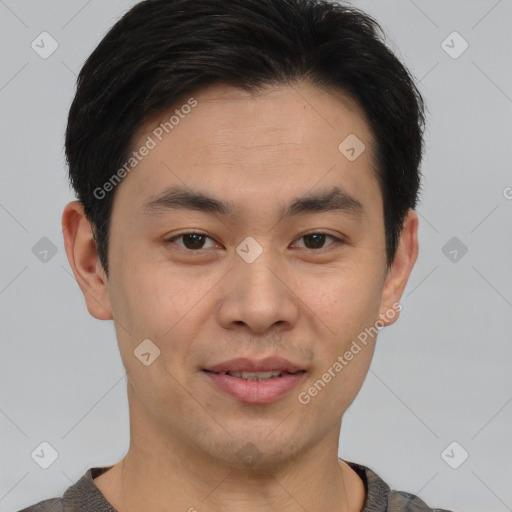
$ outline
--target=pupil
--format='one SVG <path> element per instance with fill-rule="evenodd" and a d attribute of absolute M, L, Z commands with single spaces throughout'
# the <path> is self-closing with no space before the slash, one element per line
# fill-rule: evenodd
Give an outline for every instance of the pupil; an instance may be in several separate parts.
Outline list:
<path fill-rule="evenodd" d="M 186 247 L 190 249 L 200 249 L 204 243 L 204 239 L 205 235 L 194 233 L 190 234 L 184 235 L 183 239 Z M 325 234 L 319 233 L 304 236 L 305 242 L 306 247 L 311 249 L 320 248 L 324 245 L 325 241 Z"/>
<path fill-rule="evenodd" d="M 201 234 L 196 233 L 192 233 L 190 234 L 184 235 L 184 238 L 183 238 L 185 246 L 190 249 L 200 249 L 202 245 L 204 242 L 204 240 L 201 240 L 206 236 Z M 192 244 L 188 244 L 186 240 L 192 240 Z"/>
<path fill-rule="evenodd" d="M 316 234 L 307 235 L 303 238 L 305 238 L 305 243 L 306 247 L 311 248 L 320 248 L 322 247 L 325 240 L 325 234 L 318 233 Z M 313 243 L 313 247 L 309 246 L 312 245 L 307 243 L 307 240 L 312 240 L 310 239 L 314 239 Z"/>

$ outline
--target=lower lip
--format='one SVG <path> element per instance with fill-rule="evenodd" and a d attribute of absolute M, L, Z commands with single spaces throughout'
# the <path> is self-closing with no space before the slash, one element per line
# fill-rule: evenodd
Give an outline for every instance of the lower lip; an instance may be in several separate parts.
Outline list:
<path fill-rule="evenodd" d="M 243 403 L 260 404 L 265 404 L 272 403 L 282 396 L 289 392 L 303 379 L 305 372 L 300 372 L 293 374 L 285 374 L 284 376 L 262 381 L 251 381 L 225 374 L 221 375 L 203 370 L 203 373 L 221 390 L 233 396 Z"/>

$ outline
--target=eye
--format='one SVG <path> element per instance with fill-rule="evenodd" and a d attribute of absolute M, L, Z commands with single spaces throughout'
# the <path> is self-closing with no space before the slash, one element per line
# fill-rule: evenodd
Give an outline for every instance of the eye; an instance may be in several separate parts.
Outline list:
<path fill-rule="evenodd" d="M 191 251 L 199 251 L 208 247 L 204 247 L 205 241 L 207 239 L 214 240 L 205 234 L 197 232 L 189 232 L 176 235 L 164 241 L 166 244 L 171 243 L 179 239 L 183 239 L 183 245 L 179 244 L 179 246 Z"/>
<path fill-rule="evenodd" d="M 326 237 L 334 240 L 334 243 L 329 244 L 328 247 L 332 245 L 337 245 L 343 243 L 343 240 L 323 232 L 314 232 L 302 236 L 297 240 L 304 239 L 305 241 L 306 249 L 315 250 L 322 249 L 325 242 Z"/>
<path fill-rule="evenodd" d="M 164 241 L 166 244 L 175 243 L 176 240 L 182 239 L 183 243 L 177 245 L 189 251 L 196 252 L 206 249 L 205 242 L 208 239 L 215 243 L 213 239 L 204 233 L 196 232 L 186 232 L 172 237 Z M 331 239 L 334 241 L 326 246 L 342 244 L 343 240 L 327 233 L 319 232 L 314 232 L 301 236 L 298 240 L 304 239 L 305 243 L 305 249 L 316 251 L 323 248 L 327 239 Z"/>

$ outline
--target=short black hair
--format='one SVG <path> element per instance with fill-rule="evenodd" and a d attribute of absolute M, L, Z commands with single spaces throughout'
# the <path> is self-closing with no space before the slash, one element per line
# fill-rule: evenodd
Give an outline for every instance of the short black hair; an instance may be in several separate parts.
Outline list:
<path fill-rule="evenodd" d="M 423 153 L 424 103 L 411 74 L 387 46 L 382 28 L 372 17 L 350 5 L 327 0 L 144 0 L 132 7 L 110 29 L 86 61 L 78 76 L 76 94 L 70 108 L 65 139 L 65 149 L 70 181 L 91 225 L 101 263 L 108 277 L 108 239 L 115 188 L 107 194 L 97 192 L 129 159 L 135 133 L 144 123 L 167 110 L 194 92 L 210 85 L 221 83 L 254 92 L 267 85 L 286 85 L 303 80 L 328 90 L 339 90 L 351 96 L 363 110 L 375 141 L 372 151 L 383 200 L 387 264 L 393 261 L 407 210 L 416 206 L 420 185 L 420 165 Z"/>

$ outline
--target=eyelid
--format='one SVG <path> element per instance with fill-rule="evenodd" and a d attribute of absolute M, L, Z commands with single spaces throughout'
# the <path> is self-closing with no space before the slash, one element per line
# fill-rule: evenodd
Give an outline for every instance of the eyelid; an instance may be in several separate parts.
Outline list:
<path fill-rule="evenodd" d="M 313 230 L 302 234 L 298 236 L 294 239 L 294 243 L 304 237 L 315 234 L 325 235 L 334 239 L 334 242 L 326 246 L 319 249 L 315 249 L 301 248 L 308 251 L 316 252 L 320 252 L 326 250 L 333 245 L 347 244 L 346 238 L 342 235 L 337 236 L 325 231 L 319 230 Z M 164 240 L 165 244 L 173 243 L 175 239 L 176 239 L 189 234 L 197 234 L 202 235 L 218 244 L 218 242 L 211 236 L 204 232 L 196 230 L 190 230 L 175 234 L 171 237 Z M 209 249 L 200 249 L 194 250 L 188 249 L 184 247 L 178 246 L 182 249 L 188 252 L 193 253 L 199 253 Z"/>
<path fill-rule="evenodd" d="M 174 240 L 189 234 L 197 234 L 202 235 L 218 244 L 218 242 L 211 236 L 204 232 L 191 229 L 193 230 L 189 230 L 176 234 L 172 235 L 172 236 L 165 239 L 164 242 L 165 244 L 169 244 L 174 242 Z M 208 249 L 191 250 L 184 247 L 178 246 L 182 249 L 188 252 L 198 253 Z"/>
<path fill-rule="evenodd" d="M 335 235 L 325 231 L 319 230 L 314 230 L 302 234 L 298 236 L 295 240 L 299 240 L 304 237 L 315 234 L 324 235 L 333 238 L 334 242 L 326 246 L 319 249 L 315 249 L 301 248 L 308 251 L 319 252 L 327 250 L 332 246 L 336 245 L 345 244 L 347 243 L 345 237 L 342 235 Z"/>

